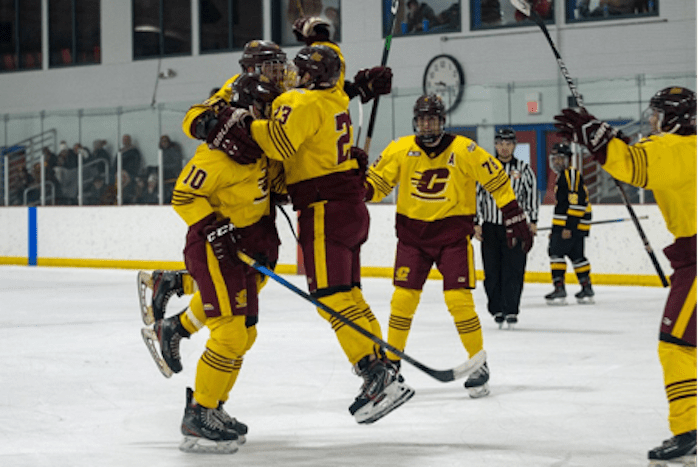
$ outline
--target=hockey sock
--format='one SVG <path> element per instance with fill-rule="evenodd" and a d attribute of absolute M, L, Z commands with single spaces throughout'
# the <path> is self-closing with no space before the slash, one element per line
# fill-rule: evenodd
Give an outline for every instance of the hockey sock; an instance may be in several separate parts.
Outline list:
<path fill-rule="evenodd" d="M 697 429 L 697 349 L 693 347 L 687 347 L 660 341 L 658 347 L 659 356 L 664 375 L 664 381 L 669 407 L 669 424 L 671 432 L 676 435 Z"/>
<path fill-rule="evenodd" d="M 356 364 L 362 357 L 372 354 L 376 354 L 376 344 L 362 335 L 354 329 L 346 325 L 338 319 L 330 315 L 321 309 L 317 309 L 320 315 L 330 323 L 332 328 L 335 332 L 340 345 L 352 365 Z M 352 321 L 357 325 L 370 332 L 373 332 L 372 326 L 366 316 L 362 308 L 354 299 L 351 291 L 339 292 L 319 299 L 320 302 Z"/>
<path fill-rule="evenodd" d="M 248 335 L 245 326 L 245 316 L 211 318 L 207 324 L 210 329 L 210 337 L 207 342 L 205 350 L 199 360 L 196 373 L 194 397 L 200 405 L 209 408 L 218 408 L 219 401 L 227 399 L 235 377 L 232 382 L 233 373 L 239 373 L 242 359 L 247 343 Z"/>
<path fill-rule="evenodd" d="M 388 336 L 387 342 L 398 349 L 403 351 L 409 335 L 413 317 L 418 306 L 422 290 L 408 289 L 396 286 L 391 301 L 391 314 L 389 319 Z M 392 360 L 399 360 L 400 358 L 394 354 L 387 351 L 387 357 Z"/>
<path fill-rule="evenodd" d="M 550 265 L 552 281 L 554 284 L 558 281 L 564 282 L 564 279 L 567 267 L 566 260 L 564 257 L 550 256 Z"/>
<path fill-rule="evenodd" d="M 196 291 L 192 298 L 188 307 L 180 316 L 180 321 L 183 326 L 190 334 L 194 334 L 202 328 L 207 319 L 203 306 L 200 292 Z"/>
<path fill-rule="evenodd" d="M 362 311 L 363 315 L 367 318 L 370 324 L 373 334 L 378 337 L 382 339 L 382 334 L 381 327 L 375 316 L 366 302 L 362 293 L 361 289 L 358 287 L 353 287 L 351 290 L 352 296 L 355 301 L 359 306 Z"/>
<path fill-rule="evenodd" d="M 243 362 L 243 357 L 241 356 L 234 362 L 234 366 L 236 369 L 232 372 L 228 382 L 227 386 L 221 399 L 221 402 L 227 402 L 229 394 L 235 383 L 240 372 Z M 251 348 L 257 337 L 257 331 L 255 326 L 247 328 L 248 339 L 244 351 L 245 354 Z"/>
<path fill-rule="evenodd" d="M 573 263 L 573 267 L 576 274 L 580 282 L 582 278 L 586 277 L 589 275 L 591 268 L 590 264 L 587 259 L 583 259 Z"/>
<path fill-rule="evenodd" d="M 198 287 L 192 276 L 188 273 L 184 273 L 182 276 L 182 284 L 185 295 L 191 295 L 198 291 Z"/>
<path fill-rule="evenodd" d="M 473 297 L 470 289 L 453 289 L 444 291 L 445 302 L 450 313 L 452 314 L 457 331 L 464 347 L 471 357 L 483 349 L 483 337 L 481 329 L 480 321 L 476 312 Z"/>

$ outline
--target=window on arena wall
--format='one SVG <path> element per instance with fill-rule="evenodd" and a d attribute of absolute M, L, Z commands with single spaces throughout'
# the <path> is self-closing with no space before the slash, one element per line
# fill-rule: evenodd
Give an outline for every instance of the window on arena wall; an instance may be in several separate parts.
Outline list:
<path fill-rule="evenodd" d="M 6 71 L 41 69 L 41 55 L 41 0 L 0 0 L 0 70 Z"/>
<path fill-rule="evenodd" d="M 101 62 L 100 36 L 100 0 L 48 0 L 49 58 L 49 67 L 67 66 L 79 64 L 95 64 Z"/>
<path fill-rule="evenodd" d="M 252 40 L 263 38 L 262 2 L 258 2 L 247 0 L 200 0 L 199 5 L 200 37 L 200 51 L 204 53 L 242 49 L 246 43 Z"/>
<path fill-rule="evenodd" d="M 510 27 L 531 26 L 535 24 L 516 9 L 509 0 L 471 0 L 471 30 L 480 30 Z M 554 5 L 552 0 L 533 0 L 532 6 L 544 20 L 545 24 L 554 24 Z"/>
<path fill-rule="evenodd" d="M 273 35 L 272 40 L 282 46 L 300 46 L 293 33 L 293 24 L 296 19 L 302 16 L 319 16 L 328 22 L 331 26 L 331 39 L 335 42 L 341 42 L 342 38 L 341 33 L 341 0 L 272 0 L 271 4 L 272 14 L 272 27 Z"/>
<path fill-rule="evenodd" d="M 454 32 L 461 32 L 461 0 L 399 0 L 399 6 L 392 36 L 408 36 Z M 387 36 L 391 27 L 393 19 L 391 11 L 392 0 L 382 0 L 383 37 Z"/>
<path fill-rule="evenodd" d="M 133 0 L 133 53 L 134 59 L 150 58 L 167 56 L 190 55 L 192 51 L 191 0 Z"/>
<path fill-rule="evenodd" d="M 635 18 L 642 16 L 659 16 L 659 4 L 660 0 L 566 0 L 566 19 L 567 23 Z"/>

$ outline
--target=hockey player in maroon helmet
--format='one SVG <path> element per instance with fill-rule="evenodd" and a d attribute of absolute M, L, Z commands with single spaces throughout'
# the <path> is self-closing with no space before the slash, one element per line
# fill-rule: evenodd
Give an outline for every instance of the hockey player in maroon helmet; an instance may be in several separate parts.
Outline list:
<path fill-rule="evenodd" d="M 694 461 L 697 447 L 697 230 L 697 131 L 696 121 L 697 101 L 695 92 L 679 85 L 661 89 L 650 100 L 648 116 L 654 129 L 651 135 L 632 145 L 625 142 L 611 126 L 582 110 L 564 109 L 562 114 L 555 116 L 557 132 L 569 140 L 586 146 L 603 169 L 622 182 L 652 190 L 669 232 L 674 236 L 674 243 L 664 249 L 674 271 L 671 277 L 671 287 L 661 320 L 658 349 L 669 408 L 669 428 L 674 436 L 647 453 L 652 465 L 666 465 L 669 460 L 676 462 Z"/>

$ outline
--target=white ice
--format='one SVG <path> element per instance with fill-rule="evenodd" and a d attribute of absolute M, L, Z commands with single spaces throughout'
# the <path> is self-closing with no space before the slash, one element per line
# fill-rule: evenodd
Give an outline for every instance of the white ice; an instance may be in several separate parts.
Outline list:
<path fill-rule="evenodd" d="M 481 283 L 475 292 L 491 373 L 491 396 L 470 400 L 461 382 L 441 383 L 405 363 L 403 373 L 417 393 L 407 404 L 372 426 L 357 425 L 347 411 L 360 386 L 328 325 L 309 303 L 272 281 L 262 291 L 258 341 L 248 355 L 226 409 L 250 427 L 248 441 L 235 455 L 188 455 L 177 450 L 186 388 L 194 383 L 194 371 L 208 334 L 205 329 L 182 344 L 184 371 L 167 380 L 160 375 L 140 337 L 141 322 L 136 291 L 136 271 L 1 266 L 0 279 L 0 466 L 141 467 L 173 466 L 436 467 L 463 466 L 476 467 L 613 467 L 646 465 L 646 451 L 670 436 L 662 375 L 656 353 L 658 324 L 668 290 L 657 288 L 596 286 L 596 305 L 577 305 L 572 296 L 579 287 L 569 286 L 569 306 L 547 307 L 542 297 L 552 288 L 544 284 L 525 284 L 520 322 L 514 331 L 498 330 L 485 309 L 485 297 Z M 437 281 L 428 281 L 405 352 L 432 368 L 449 369 L 466 360 Z M 365 296 L 386 331 L 392 285 L 388 279 L 364 279 Z M 183 297 L 172 300 L 168 315 L 187 303 Z M 289 275 L 287 279 L 303 288 L 303 278 Z"/>

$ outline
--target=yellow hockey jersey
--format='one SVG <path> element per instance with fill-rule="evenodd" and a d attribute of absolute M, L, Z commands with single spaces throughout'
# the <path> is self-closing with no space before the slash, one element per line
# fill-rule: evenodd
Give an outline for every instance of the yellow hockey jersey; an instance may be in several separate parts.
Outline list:
<path fill-rule="evenodd" d="M 614 139 L 608 144 L 606 161 L 603 168 L 615 178 L 631 185 L 652 190 L 655 198 L 669 231 L 676 238 L 694 236 L 697 232 L 697 135 L 684 136 L 666 133 L 653 135 L 631 146 L 618 139 Z"/>
<path fill-rule="evenodd" d="M 387 196 L 398 184 L 397 213 L 397 235 L 402 239 L 410 238 L 416 242 L 455 240 L 473 233 L 473 218 L 476 212 L 476 183 L 478 182 L 491 193 L 499 208 L 515 199 L 509 179 L 500 162 L 470 139 L 462 136 L 445 134 L 437 153 L 427 154 L 413 135 L 403 137 L 390 143 L 368 171 L 367 180 L 373 191 L 370 201 L 377 202 Z"/>
<path fill-rule="evenodd" d="M 223 105 L 228 105 L 232 96 L 232 84 L 237 79 L 240 74 L 236 74 L 224 83 L 224 85 L 213 95 L 201 104 L 196 104 L 191 107 L 188 110 L 182 122 L 182 130 L 187 136 L 193 139 L 197 139 L 193 133 L 192 125 L 195 120 L 196 119 L 205 112 L 210 110 L 218 113 Z"/>

